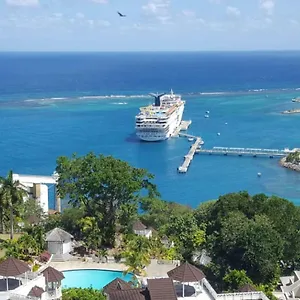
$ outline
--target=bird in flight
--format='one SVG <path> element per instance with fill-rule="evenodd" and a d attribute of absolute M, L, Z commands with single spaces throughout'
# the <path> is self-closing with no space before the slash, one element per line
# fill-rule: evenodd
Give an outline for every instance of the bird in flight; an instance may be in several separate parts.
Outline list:
<path fill-rule="evenodd" d="M 117 12 L 120 17 L 125 17 L 127 16 L 123 14 L 118 11 L 119 12 Z"/>

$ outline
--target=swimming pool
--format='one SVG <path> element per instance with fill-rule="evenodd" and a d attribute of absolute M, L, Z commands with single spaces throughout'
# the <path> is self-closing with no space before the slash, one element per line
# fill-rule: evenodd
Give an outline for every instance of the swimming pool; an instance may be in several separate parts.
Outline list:
<path fill-rule="evenodd" d="M 75 288 L 73 287 L 87 288 L 91 287 L 95 289 L 101 289 L 107 284 L 118 277 L 126 281 L 130 281 L 132 279 L 132 275 L 128 274 L 124 276 L 122 271 L 99 270 L 97 269 L 84 269 L 80 270 L 76 269 L 78 270 L 74 270 L 62 271 L 65 277 L 62 282 L 62 287 L 65 288 Z"/>

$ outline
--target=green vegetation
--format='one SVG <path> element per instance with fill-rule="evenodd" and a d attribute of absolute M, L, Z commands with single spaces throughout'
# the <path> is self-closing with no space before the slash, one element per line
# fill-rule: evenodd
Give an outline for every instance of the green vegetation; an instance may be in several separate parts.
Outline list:
<path fill-rule="evenodd" d="M 64 289 L 63 291 L 62 300 L 88 300 L 86 299 L 93 300 L 106 300 L 106 298 L 101 291 L 90 288 L 84 288 L 86 289 L 80 288 L 71 288 L 67 289 Z"/>
<path fill-rule="evenodd" d="M 300 151 L 298 151 L 288 154 L 288 156 L 286 158 L 286 162 L 296 164 L 300 164 Z"/>
<path fill-rule="evenodd" d="M 98 156 L 92 153 L 82 157 L 72 156 L 72 158 L 62 157 L 58 157 L 56 171 L 59 175 L 58 190 L 62 198 L 68 197 L 70 203 L 73 207 L 81 209 L 85 219 L 81 225 L 85 230 L 85 236 L 87 231 L 94 237 L 88 243 L 98 247 L 101 245 L 113 246 L 115 241 L 116 225 L 124 226 L 130 224 L 132 224 L 135 216 L 124 212 L 133 211 L 137 211 L 138 203 L 143 197 L 142 192 L 146 192 L 149 197 L 157 196 L 156 187 L 149 181 L 154 177 L 145 170 L 131 167 L 128 163 L 121 161 L 110 156 L 106 157 L 102 155 Z"/>
<path fill-rule="evenodd" d="M 196 209 L 175 203 L 161 200 L 155 186 L 152 182 L 153 176 L 145 170 L 132 167 L 127 163 L 109 156 L 97 156 L 91 153 L 81 157 L 74 155 L 70 158 L 58 157 L 56 170 L 59 175 L 58 189 L 62 198 L 68 198 L 71 206 L 60 214 L 45 217 L 37 207 L 35 201 L 26 203 L 20 202 L 19 198 L 22 192 L 16 182 L 12 184 L 12 173 L 1 179 L 0 198 L 0 222 L 3 233 L 8 226 L 12 234 L 14 226 L 23 223 L 22 230 L 24 234 L 17 239 L 3 240 L 0 244 L 6 256 L 12 256 L 26 260 L 37 255 L 45 249 L 44 234 L 55 227 L 60 227 L 73 235 L 76 240 L 84 242 L 87 251 L 104 260 L 109 256 L 114 256 L 116 260 L 123 259 L 128 267 L 127 272 L 143 276 L 151 259 L 187 260 L 196 262 L 203 249 L 212 259 L 211 264 L 202 267 L 208 279 L 217 291 L 235 291 L 248 283 L 270 296 L 281 274 L 290 274 L 294 270 L 300 268 L 300 208 L 287 200 L 274 196 L 270 197 L 262 194 L 252 196 L 245 192 L 232 193 L 221 196 L 216 200 L 200 204 Z M 69 289 L 64 292 L 64 299 L 102 299 L 90 289 Z M 154 228 L 152 237 L 148 239 L 134 234 L 132 226 L 138 219 L 149 228 Z M 33 223 L 29 221 L 33 211 L 37 218 Z M 85 293 L 92 293 L 88 297 Z"/>
<path fill-rule="evenodd" d="M 23 202 L 23 198 L 26 194 L 26 193 L 18 181 L 13 181 L 13 172 L 9 170 L 7 177 L 0 177 L 0 222 L 2 230 L 3 230 L 5 222 L 8 218 L 9 220 L 10 234 L 10 238 L 13 239 L 14 231 L 14 219 L 20 215 L 20 209 Z"/>

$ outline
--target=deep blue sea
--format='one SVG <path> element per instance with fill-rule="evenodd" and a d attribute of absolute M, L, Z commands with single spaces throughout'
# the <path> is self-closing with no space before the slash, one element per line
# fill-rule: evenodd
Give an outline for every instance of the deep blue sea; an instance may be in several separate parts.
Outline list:
<path fill-rule="evenodd" d="M 134 131 L 135 116 L 141 106 L 151 103 L 150 92 L 164 92 L 173 88 L 174 92 L 181 94 L 186 101 L 184 119 L 193 121 L 189 132 L 203 137 L 207 148 L 215 146 L 280 148 L 289 147 L 300 147 L 300 115 L 281 115 L 282 110 L 300 107 L 300 103 L 292 103 L 290 99 L 300 95 L 300 52 L 252 52 L 200 53 L 5 53 L 0 54 L 0 174 L 5 175 L 10 168 L 16 173 L 49 175 L 54 171 L 57 157 L 61 155 L 84 154 L 90 151 L 111 155 L 127 161 L 134 166 L 149 169 L 155 176 L 155 181 L 164 200 L 175 201 L 195 207 L 201 202 L 216 198 L 223 193 L 245 190 L 255 194 L 261 192 L 281 196 L 300 204 L 300 174 L 280 167 L 277 159 L 196 155 L 187 174 L 178 174 L 177 169 L 191 145 L 185 138 L 174 138 L 164 142 L 146 143 L 136 139 Z M 210 110 L 210 118 L 204 118 L 206 110 Z M 262 173 L 261 177 L 256 176 L 258 172 Z"/>

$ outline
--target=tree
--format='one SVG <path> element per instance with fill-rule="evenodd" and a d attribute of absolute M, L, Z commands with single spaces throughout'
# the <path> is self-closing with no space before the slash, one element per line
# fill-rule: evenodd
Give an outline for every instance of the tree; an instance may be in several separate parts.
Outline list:
<path fill-rule="evenodd" d="M 102 291 L 101 291 L 90 288 L 69 288 L 67 289 L 63 289 L 62 294 L 62 300 L 88 300 L 86 299 L 93 300 L 106 300 L 106 295 L 105 297 Z"/>
<path fill-rule="evenodd" d="M 20 207 L 23 202 L 23 198 L 28 195 L 27 194 L 27 193 L 21 185 L 19 181 L 14 181 L 13 178 L 13 172 L 11 171 L 10 170 L 6 178 L 4 177 L 0 177 L 0 192 L 1 206 L 2 204 L 5 209 L 8 209 L 9 213 L 10 227 L 10 238 L 13 239 L 14 231 L 14 217 L 19 215 L 20 213 Z"/>
<path fill-rule="evenodd" d="M 151 246 L 150 242 L 146 237 L 140 236 L 131 235 L 127 237 L 125 250 L 122 256 L 126 259 L 125 263 L 128 267 L 125 273 L 132 273 L 135 275 L 144 275 L 145 271 L 145 267 L 150 264 L 151 252 Z"/>
<path fill-rule="evenodd" d="M 87 217 L 80 219 L 78 223 L 81 229 L 81 234 L 82 238 L 86 245 L 88 249 L 96 250 L 97 249 L 101 246 L 101 232 L 97 225 L 97 220 L 93 217 Z"/>
<path fill-rule="evenodd" d="M 150 182 L 153 176 L 145 170 L 132 167 L 127 163 L 109 156 L 97 156 L 91 152 L 85 156 L 79 157 L 74 154 L 71 158 L 63 157 L 58 157 L 56 171 L 59 175 L 58 186 L 58 191 L 62 198 L 68 197 L 69 203 L 78 208 L 83 208 L 87 217 L 93 217 L 97 220 L 97 224 L 102 232 L 102 243 L 108 245 L 114 245 L 117 218 L 120 208 L 125 204 L 135 205 L 142 199 L 146 190 L 149 197 L 157 196 L 156 186 Z"/>
<path fill-rule="evenodd" d="M 232 270 L 229 273 L 225 275 L 223 279 L 225 284 L 226 284 L 226 290 L 229 292 L 234 292 L 238 291 L 238 289 L 248 284 L 252 285 L 253 284 L 252 281 L 247 275 L 245 270 L 234 270 L 236 269 Z"/>
<path fill-rule="evenodd" d="M 44 217 L 44 213 L 43 210 L 39 204 L 35 199 L 29 198 L 31 199 L 27 199 L 22 206 L 21 213 L 20 211 L 21 218 L 24 223 L 25 227 L 26 226 L 33 224 L 37 224 L 41 222 Z"/>
<path fill-rule="evenodd" d="M 241 212 L 231 212 L 227 217 L 223 218 L 220 223 L 220 231 L 211 236 L 209 241 L 212 246 L 211 252 L 213 255 L 213 260 L 221 266 L 221 272 L 222 278 L 230 270 L 235 269 L 239 270 L 243 269 L 247 271 L 248 276 L 256 283 L 268 283 L 273 282 L 278 274 L 278 264 L 282 257 L 283 244 L 280 237 L 267 217 L 263 215 L 258 215 L 250 220 Z"/>
<path fill-rule="evenodd" d="M 205 232 L 198 227 L 195 219 L 192 213 L 188 213 L 190 214 L 186 214 L 178 216 L 169 216 L 169 222 L 165 226 L 165 234 L 170 237 L 175 241 L 175 246 L 183 256 L 186 259 L 190 259 L 194 251 L 200 247 L 205 241 Z"/>

